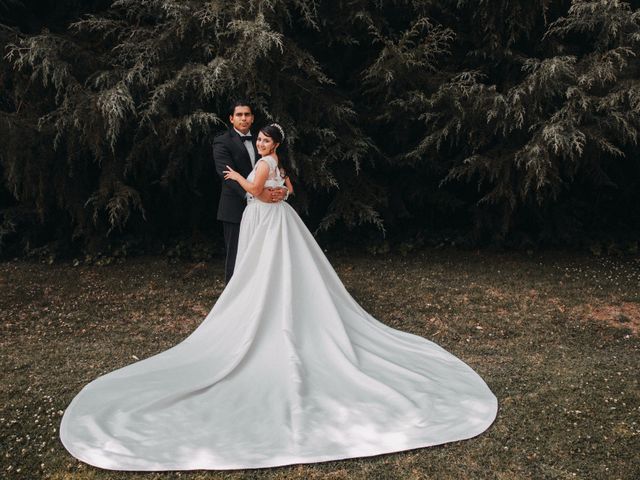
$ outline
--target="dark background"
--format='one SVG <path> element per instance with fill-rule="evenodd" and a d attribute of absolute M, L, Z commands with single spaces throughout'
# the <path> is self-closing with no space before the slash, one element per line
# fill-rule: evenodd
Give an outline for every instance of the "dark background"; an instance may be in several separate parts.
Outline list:
<path fill-rule="evenodd" d="M 408 252 L 426 245 L 454 244 L 465 247 L 536 248 L 565 246 L 612 254 L 637 253 L 640 222 L 640 161 L 639 2 L 570 1 L 456 1 L 334 2 L 276 1 L 259 11 L 252 2 L 145 2 L 0 0 L 0 245 L 0 256 L 122 256 L 146 252 L 166 252 L 177 256 L 209 257 L 221 249 L 221 227 L 215 219 L 219 186 L 211 158 L 212 138 L 223 129 L 228 101 L 242 95 L 255 101 L 256 126 L 277 119 L 288 132 L 297 193 L 292 202 L 324 246 L 332 248 L 367 248 L 373 253 Z"/>

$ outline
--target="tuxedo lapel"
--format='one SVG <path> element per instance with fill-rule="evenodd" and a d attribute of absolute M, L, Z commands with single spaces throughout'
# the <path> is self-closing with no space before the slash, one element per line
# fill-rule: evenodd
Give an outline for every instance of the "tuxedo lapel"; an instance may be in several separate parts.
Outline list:
<path fill-rule="evenodd" d="M 252 146 L 254 153 L 255 163 L 256 161 L 256 164 L 260 157 L 259 157 L 256 145 L 256 141 L 257 137 L 255 136 L 253 136 L 252 141 Z"/>
<path fill-rule="evenodd" d="M 241 140 L 239 136 L 234 130 L 230 130 L 230 136 L 233 144 L 239 154 L 240 158 L 243 162 L 247 172 L 251 172 L 252 168 L 250 157 L 248 152 L 244 144 Z M 252 143 L 255 152 L 255 146 L 252 141 Z"/>

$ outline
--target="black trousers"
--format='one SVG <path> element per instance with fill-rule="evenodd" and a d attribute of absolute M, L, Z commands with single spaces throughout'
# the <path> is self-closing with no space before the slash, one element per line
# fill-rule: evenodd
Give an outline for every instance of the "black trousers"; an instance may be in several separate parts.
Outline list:
<path fill-rule="evenodd" d="M 233 274 L 237 253 L 238 240 L 239 236 L 240 224 L 238 223 L 223 222 L 223 229 L 224 235 L 226 256 L 225 265 L 225 282 L 228 283 Z"/>

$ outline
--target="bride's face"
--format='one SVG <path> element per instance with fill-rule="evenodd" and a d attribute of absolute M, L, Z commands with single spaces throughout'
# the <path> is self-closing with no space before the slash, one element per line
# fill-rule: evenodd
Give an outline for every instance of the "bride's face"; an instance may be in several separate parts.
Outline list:
<path fill-rule="evenodd" d="M 258 135 L 256 142 L 256 146 L 259 154 L 263 156 L 273 153 L 274 149 L 280 144 L 275 143 L 271 137 L 267 136 L 261 132 Z"/>

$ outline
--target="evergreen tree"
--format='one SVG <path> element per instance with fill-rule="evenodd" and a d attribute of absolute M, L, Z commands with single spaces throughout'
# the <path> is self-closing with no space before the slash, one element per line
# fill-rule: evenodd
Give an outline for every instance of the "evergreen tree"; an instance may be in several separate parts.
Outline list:
<path fill-rule="evenodd" d="M 125 0 L 80 3 L 69 0 L 67 7 L 72 23 L 57 16 L 50 29 L 34 32 L 8 15 L 10 1 L 0 2 L 0 46 L 5 54 L 0 70 L 0 169 L 3 176 L 0 245 L 17 238 L 36 244 L 51 238 L 77 240 L 79 246 L 97 248 L 121 232 L 161 239 L 181 231 L 216 230 L 214 216 L 218 187 L 211 156 L 212 137 L 225 128 L 227 102 L 239 96 L 255 99 L 258 126 L 275 119 L 287 129 L 297 189 L 296 204 L 312 224 L 336 233 L 366 225 L 401 236 L 450 227 L 469 231 L 474 242 L 507 241 L 525 233 L 532 240 L 575 242 L 585 231 L 640 227 L 639 214 L 624 207 L 640 199 L 638 153 L 638 59 L 640 14 L 637 3 L 612 0 L 466 0 L 324 1 L 316 0 L 223 1 Z M 34 3 L 20 3 L 27 11 Z"/>

